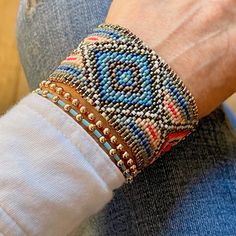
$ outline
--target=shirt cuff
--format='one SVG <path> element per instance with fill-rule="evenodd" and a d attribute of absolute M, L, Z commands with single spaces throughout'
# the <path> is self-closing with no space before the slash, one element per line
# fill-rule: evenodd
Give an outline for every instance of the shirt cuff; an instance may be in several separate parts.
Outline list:
<path fill-rule="evenodd" d="M 112 198 L 113 190 L 124 184 L 124 177 L 107 155 L 91 137 L 69 116 L 55 105 L 47 100 L 35 94 L 30 94 L 0 119 L 0 151 L 1 155 L 0 164 L 0 208 L 2 207 L 0 214 L 0 232 L 6 232 L 8 229 L 15 232 L 11 235 L 17 235 L 20 230 L 28 235 L 65 235 L 69 233 L 76 227 L 86 218 L 102 209 Z"/>

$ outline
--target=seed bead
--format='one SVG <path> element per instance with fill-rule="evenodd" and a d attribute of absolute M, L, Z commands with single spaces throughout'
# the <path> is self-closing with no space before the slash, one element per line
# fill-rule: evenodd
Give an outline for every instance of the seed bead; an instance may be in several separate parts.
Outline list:
<path fill-rule="evenodd" d="M 49 92 L 46 90 L 42 92 L 42 94 L 45 98 Z"/>
<path fill-rule="evenodd" d="M 79 114 L 74 118 L 78 121 L 81 121 L 83 117 L 81 116 L 83 115 Z"/>
<path fill-rule="evenodd" d="M 120 160 L 117 162 L 117 166 L 121 167 L 124 163 L 122 160 Z"/>
<path fill-rule="evenodd" d="M 54 96 L 52 99 L 53 102 L 56 103 L 59 101 L 59 97 L 58 96 Z"/>
<path fill-rule="evenodd" d="M 86 111 L 86 108 L 87 107 L 83 106 L 80 108 L 80 111 L 83 115 Z"/>
<path fill-rule="evenodd" d="M 96 122 L 96 125 L 98 128 L 102 128 L 103 125 L 102 120 L 101 122 L 100 120 Z"/>
<path fill-rule="evenodd" d="M 123 146 L 124 145 L 120 144 L 117 146 L 117 150 L 122 151 L 123 151 Z"/>
<path fill-rule="evenodd" d="M 52 84 L 51 83 L 49 87 L 51 88 L 49 89 L 55 90 L 56 86 L 57 85 L 53 83 Z"/>
<path fill-rule="evenodd" d="M 114 136 L 112 136 L 110 140 L 112 144 L 113 143 L 116 143 L 117 142 L 117 138 Z"/>
<path fill-rule="evenodd" d="M 57 94 L 61 95 L 63 91 L 64 90 L 60 87 L 59 86 L 56 90 Z"/>
<path fill-rule="evenodd" d="M 44 87 L 47 81 L 43 80 L 40 84 L 39 86 L 40 88 Z"/>
<path fill-rule="evenodd" d="M 79 105 L 79 100 L 77 99 L 73 99 L 72 101 L 72 105 L 77 106 Z"/>
<path fill-rule="evenodd" d="M 103 131 L 103 132 L 105 135 L 109 135 L 110 133 L 110 132 L 109 128 L 105 128 Z"/>
<path fill-rule="evenodd" d="M 48 81 L 45 83 L 45 87 L 48 88 L 51 83 L 52 82 Z"/>
<path fill-rule="evenodd" d="M 95 118 L 94 114 L 92 113 L 91 112 L 88 116 L 89 120 L 94 120 Z"/>
<path fill-rule="evenodd" d="M 104 143 L 106 140 L 106 138 L 102 136 L 102 137 L 99 138 L 100 143 Z"/>
<path fill-rule="evenodd" d="M 64 110 L 68 112 L 69 110 L 70 112 L 71 106 L 67 104 L 64 106 Z"/>
<path fill-rule="evenodd" d="M 71 94 L 69 93 L 65 93 L 64 96 L 65 99 L 68 100 L 71 98 Z"/>
<path fill-rule="evenodd" d="M 128 152 L 124 152 L 122 156 L 124 158 L 122 159 L 127 159 L 129 156 Z"/>
<path fill-rule="evenodd" d="M 111 149 L 109 152 L 111 156 L 114 156 L 116 154 L 116 150 L 115 149 Z"/>
<path fill-rule="evenodd" d="M 92 131 L 96 130 L 95 129 L 95 125 L 91 124 L 89 126 L 89 130 Z"/>
<path fill-rule="evenodd" d="M 135 171 L 136 169 L 136 165 L 132 165 L 130 168 L 131 171 Z"/>
<path fill-rule="evenodd" d="M 133 161 L 132 159 L 129 159 L 127 162 L 128 165 L 131 166 L 132 166 L 134 162 Z"/>

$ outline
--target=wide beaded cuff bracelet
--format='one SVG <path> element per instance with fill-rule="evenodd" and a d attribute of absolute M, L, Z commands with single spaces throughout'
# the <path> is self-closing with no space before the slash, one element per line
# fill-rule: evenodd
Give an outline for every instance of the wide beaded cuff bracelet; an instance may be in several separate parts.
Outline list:
<path fill-rule="evenodd" d="M 126 29 L 121 27 L 107 24 L 102 24 L 90 35 L 81 42 L 77 49 L 72 52 L 50 76 L 48 80 L 51 83 L 62 83 L 74 89 L 82 98 L 90 103 L 93 107 L 107 122 L 122 140 L 130 149 L 136 166 L 138 171 L 149 165 L 192 132 L 194 131 L 198 123 L 198 115 L 196 103 L 193 97 L 179 77 L 153 50 L 149 48 L 136 36 Z"/>

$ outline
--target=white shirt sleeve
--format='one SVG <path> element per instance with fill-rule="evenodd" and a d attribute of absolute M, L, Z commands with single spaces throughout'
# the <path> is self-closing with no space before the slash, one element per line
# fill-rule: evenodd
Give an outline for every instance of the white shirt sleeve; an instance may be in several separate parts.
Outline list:
<path fill-rule="evenodd" d="M 102 209 L 106 203 L 112 199 L 112 191 L 120 186 L 124 183 L 124 177 L 102 149 L 98 145 L 74 120 L 52 103 L 41 97 L 35 94 L 30 94 L 4 116 L 0 118 L 0 235 L 58 235 L 66 235 L 79 225 L 84 219 Z"/>

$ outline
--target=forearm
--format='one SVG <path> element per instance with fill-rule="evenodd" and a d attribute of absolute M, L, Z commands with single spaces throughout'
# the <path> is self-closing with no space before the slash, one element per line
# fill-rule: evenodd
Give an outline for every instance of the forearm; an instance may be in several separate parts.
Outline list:
<path fill-rule="evenodd" d="M 97 31 L 114 33 L 124 40 L 122 44 L 119 40 L 111 42 L 112 38 L 96 35 L 86 38 L 74 53 L 65 60 L 46 81 L 42 82 L 36 92 L 45 98 L 41 98 L 35 93 L 2 118 L 2 135 L 10 138 L 2 144 L 3 160 L 6 170 L 2 172 L 2 182 L 8 180 L 8 184 L 3 188 L 2 207 L 15 221 L 22 228 L 30 234 L 66 234 L 87 217 L 93 214 L 104 206 L 112 198 L 112 190 L 121 185 L 124 181 L 122 173 L 129 183 L 141 171 L 191 132 L 195 128 L 197 121 L 196 107 L 193 99 L 175 73 L 161 60 L 140 41 L 138 50 L 132 47 L 138 39 L 130 36 L 121 28 L 115 28 L 105 25 Z M 113 78 L 113 86 L 109 87 L 110 79 L 104 73 L 106 65 L 104 59 L 112 64 L 117 62 L 117 66 L 110 67 Z M 13 177 L 8 175 L 10 167 L 8 163 L 10 159 L 23 164 L 15 168 Z M 93 53 L 98 45 L 101 51 L 99 60 L 104 67 L 100 68 L 100 62 L 96 64 L 93 58 Z M 95 83 L 97 73 L 91 75 L 97 65 L 101 75 L 100 82 Z M 19 136 L 17 144 L 12 149 L 9 139 L 14 136 Z M 107 49 L 113 42 L 118 57 L 114 59 L 111 54 L 115 49 Z M 137 51 L 126 53 L 120 51 L 124 46 Z M 102 84 L 103 93 L 94 92 Z M 135 73 L 136 87 L 130 81 Z M 136 111 L 133 116 L 129 115 L 135 107 Z M 90 140 L 94 133 L 96 142 Z M 98 144 L 107 151 L 107 155 L 100 148 Z M 97 147 L 104 154 L 94 151 Z M 12 183 L 20 182 L 16 188 Z M 118 86 L 121 81 L 126 86 Z M 24 192 L 24 195 L 19 197 L 19 192 Z M 84 77 L 80 75 L 81 71 L 85 72 Z M 124 88 L 129 89 L 129 94 L 125 92 Z M 15 117 L 21 121 L 16 124 Z M 132 75 L 125 74 L 127 69 Z M 14 109 L 17 114 L 12 118 Z M 21 109 L 25 106 L 25 115 Z M 103 50 L 108 53 L 103 56 Z M 82 88 L 79 92 L 76 86 Z M 22 152 L 21 157 L 16 155 Z M 7 231 L 9 226 L 4 225 Z M 163 95 L 163 100 L 158 99 Z M 12 123 L 16 125 L 8 127 Z M 37 220 L 37 226 L 33 223 Z M 172 84 L 170 89 L 168 83 Z M 121 43 L 120 47 L 115 46 Z M 58 228 L 58 223 L 62 222 Z M 93 85 L 88 86 L 89 82 Z"/>
<path fill-rule="evenodd" d="M 108 156 L 89 135 L 96 127 L 103 137 L 101 144 L 105 141 L 112 141 L 112 136 L 93 120 L 92 126 L 87 127 L 87 133 L 80 125 L 81 117 L 88 119 L 92 108 L 89 106 L 89 115 L 76 105 L 65 105 L 61 106 L 64 111 L 58 109 L 58 98 L 72 103 L 64 94 L 58 94 L 54 87 L 61 83 L 71 82 L 70 86 L 64 85 L 65 92 L 69 92 L 71 97 L 76 92 L 82 93 L 82 101 L 98 98 L 100 94 L 95 94 L 93 86 L 88 87 L 88 83 L 94 84 L 94 80 L 98 74 L 89 74 L 97 70 L 89 68 L 91 62 L 88 58 L 85 70 L 82 62 L 86 61 L 83 53 L 79 52 L 75 57 L 67 60 L 67 70 L 62 77 L 52 76 L 49 82 L 49 89 L 44 83 L 41 87 L 39 94 L 50 100 L 49 93 L 55 97 L 55 101 L 51 101 L 31 95 L 32 102 L 25 101 L 1 119 L 0 136 L 3 141 L 0 145 L 0 151 L 4 154 L 1 160 L 2 168 L 0 182 L 1 186 L 0 203 L 9 216 L 14 221 L 29 234 L 65 234 L 87 217 L 102 208 L 112 198 L 112 189 L 119 187 L 124 181 L 119 163 L 126 164 L 130 169 L 129 174 L 136 175 L 132 158 L 129 166 L 129 155 L 114 144 L 116 151 L 112 150 Z M 151 1 L 149 6 L 146 1 L 130 1 L 126 3 L 127 8 L 121 8 L 122 1 L 115 1 L 107 19 L 109 23 L 118 24 L 127 27 L 135 33 L 168 62 L 181 77 L 182 81 L 195 97 L 201 117 L 206 115 L 235 90 L 234 69 L 232 65 L 235 60 L 231 53 L 223 62 L 225 50 L 234 37 L 231 30 L 228 38 L 223 34 L 219 34 L 219 39 L 216 28 L 211 28 L 212 17 L 208 23 L 205 15 L 201 16 L 200 6 L 193 1 L 185 1 L 181 4 L 174 0 L 172 5 L 166 2 Z M 113 90 L 119 88 L 120 78 L 114 78 L 116 74 L 112 73 L 113 78 L 112 87 L 106 84 L 111 77 L 104 76 L 100 81 L 104 86 L 100 99 L 104 94 L 105 99 L 96 107 L 97 111 L 106 120 L 105 125 L 117 124 L 121 127 L 118 131 L 114 128 L 113 132 L 117 131 L 117 136 L 124 133 L 124 140 L 119 138 L 119 142 L 129 143 L 136 152 L 134 158 L 139 154 L 145 161 L 138 166 L 139 170 L 143 169 L 180 140 L 175 132 L 181 130 L 186 137 L 195 127 L 197 122 L 194 101 L 174 72 L 167 69 L 167 65 L 156 57 L 159 61 L 149 63 L 154 55 L 148 50 L 140 49 L 139 62 L 148 58 L 145 65 L 150 66 L 153 77 L 151 83 L 144 68 L 139 69 L 140 64 L 131 65 L 128 60 L 137 52 L 132 41 L 130 48 L 131 53 L 128 57 L 126 66 L 119 62 L 119 68 L 130 68 L 136 73 L 135 82 L 142 82 L 142 76 L 148 80 L 136 87 L 127 89 L 130 85 L 129 81 L 122 80 L 121 84 L 127 83 L 121 97 L 126 97 L 124 91 L 131 90 L 124 106 L 117 94 L 121 95 L 120 91 L 112 91 L 112 95 L 106 94 L 108 89 Z M 111 160 L 115 153 L 121 154 L 121 159 L 116 167 Z M 162 70 L 161 85 L 156 82 L 160 72 L 154 69 L 157 63 Z M 140 96 L 145 95 L 145 104 L 136 96 L 137 88 L 141 88 Z M 216 17 L 218 23 L 229 22 L 229 17 Z M 85 71 L 86 78 L 81 83 L 78 71 Z M 112 40 L 107 37 L 92 38 L 89 44 L 93 41 Z M 150 83 L 156 85 L 148 90 L 141 90 Z M 116 111 L 110 104 L 111 100 L 118 103 Z M 117 44 L 113 42 L 117 54 L 121 54 Z M 128 117 L 133 108 L 138 107 L 133 116 Z M 166 78 L 174 84 L 165 87 Z M 72 110 L 76 114 L 73 121 L 69 114 Z M 17 137 L 16 144 L 12 145 L 12 137 Z M 99 59 L 101 63 L 106 64 L 103 60 L 109 53 Z M 130 18 L 129 11 L 135 11 Z M 130 104 L 134 105 L 131 109 L 127 109 Z M 41 100 L 33 105 L 32 101 Z M 85 44 L 84 51 L 89 52 Z M 4 230 L 9 230 L 5 223 Z M 117 100 L 112 99 L 115 93 Z M 144 50 L 146 57 L 142 58 Z M 108 68 L 103 68 L 100 74 Z M 187 11 L 183 19 L 182 14 Z M 162 20 L 156 22 L 157 17 Z M 135 122 L 129 124 L 130 119 Z M 97 197 L 93 199 L 95 191 Z M 111 64 L 112 69 L 117 67 Z M 151 104 L 153 109 L 149 112 Z M 181 104 L 187 109 L 182 109 Z M 115 58 L 117 62 L 121 58 Z M 109 97 L 110 101 L 104 101 Z M 106 47 L 112 46 L 107 43 Z M 73 89 L 77 86 L 78 90 Z"/>

